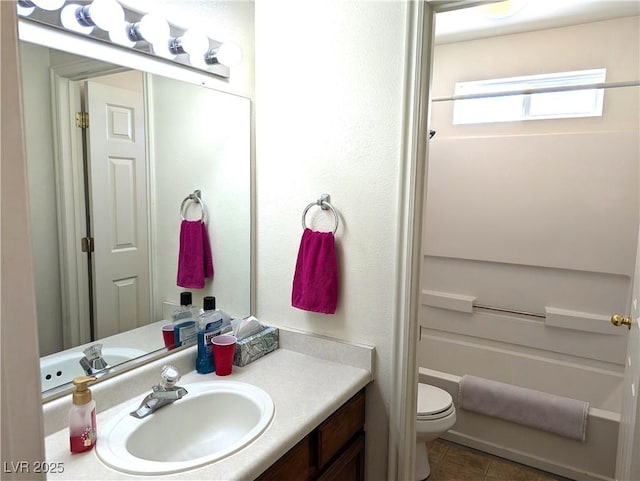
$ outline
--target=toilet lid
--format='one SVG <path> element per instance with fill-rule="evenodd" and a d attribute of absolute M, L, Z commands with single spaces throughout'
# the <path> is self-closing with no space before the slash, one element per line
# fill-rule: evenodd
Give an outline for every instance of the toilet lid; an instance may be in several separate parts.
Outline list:
<path fill-rule="evenodd" d="M 427 384 L 419 383 L 418 385 L 417 408 L 417 417 L 423 417 L 433 415 L 448 410 L 452 405 L 452 398 L 450 394 L 442 389 Z"/>

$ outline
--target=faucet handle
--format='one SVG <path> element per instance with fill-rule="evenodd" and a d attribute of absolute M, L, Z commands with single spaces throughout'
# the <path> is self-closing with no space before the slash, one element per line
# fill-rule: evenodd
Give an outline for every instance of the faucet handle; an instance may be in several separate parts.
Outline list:
<path fill-rule="evenodd" d="M 162 369 L 160 374 L 161 380 L 160 385 L 164 388 L 170 388 L 174 387 L 181 377 L 177 369 L 172 365 L 165 365 Z"/>
<path fill-rule="evenodd" d="M 83 353 L 89 361 L 93 361 L 94 360 L 102 357 L 102 344 L 98 343 L 90 346 L 86 348 L 83 352 Z"/>

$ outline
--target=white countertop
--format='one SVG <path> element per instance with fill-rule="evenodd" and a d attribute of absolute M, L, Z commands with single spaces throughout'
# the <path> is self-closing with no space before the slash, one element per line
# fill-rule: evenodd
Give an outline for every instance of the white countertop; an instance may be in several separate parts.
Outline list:
<path fill-rule="evenodd" d="M 137 476 L 113 470 L 101 462 L 94 450 L 86 453 L 71 455 L 69 451 L 68 431 L 66 427 L 45 437 L 46 458 L 48 463 L 60 463 L 65 470 L 61 473 L 48 475 L 48 480 L 108 480 L 135 479 L 228 480 L 253 480 L 284 454 L 332 413 L 372 380 L 372 374 L 369 370 L 315 357 L 282 347 L 241 369 L 234 365 L 232 375 L 219 377 L 214 374 L 201 375 L 193 371 L 184 375 L 179 384 L 184 385 L 195 382 L 219 379 L 245 382 L 260 387 L 272 396 L 275 406 L 275 413 L 271 424 L 264 433 L 247 446 L 231 456 L 199 468 L 164 476 Z M 100 441 L 100 426 L 105 424 L 109 418 L 121 412 L 128 400 L 101 413 L 99 405 L 97 418 L 98 444 Z M 140 399 L 150 390 L 142 385 Z M 210 412 L 214 416 L 218 413 Z"/>

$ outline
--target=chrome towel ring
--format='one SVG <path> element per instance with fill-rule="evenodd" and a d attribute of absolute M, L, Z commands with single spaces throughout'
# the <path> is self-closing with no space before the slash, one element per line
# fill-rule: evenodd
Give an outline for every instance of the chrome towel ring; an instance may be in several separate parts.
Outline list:
<path fill-rule="evenodd" d="M 205 223 L 206 219 L 206 207 L 202 199 L 201 192 L 200 190 L 195 190 L 193 193 L 188 195 L 182 202 L 180 208 L 180 215 L 182 220 L 186 220 L 185 216 L 186 212 L 186 208 L 189 201 L 193 201 L 199 205 L 201 210 L 201 216 L 200 220 Z"/>
<path fill-rule="evenodd" d="M 335 209 L 330 202 L 330 194 L 322 194 L 320 198 L 315 202 L 310 203 L 304 210 L 302 216 L 302 225 L 303 229 L 307 229 L 306 222 L 306 215 L 310 208 L 316 205 L 321 207 L 324 210 L 331 210 L 335 218 L 335 225 L 333 231 L 334 236 L 337 231 L 339 223 L 339 217 Z"/>

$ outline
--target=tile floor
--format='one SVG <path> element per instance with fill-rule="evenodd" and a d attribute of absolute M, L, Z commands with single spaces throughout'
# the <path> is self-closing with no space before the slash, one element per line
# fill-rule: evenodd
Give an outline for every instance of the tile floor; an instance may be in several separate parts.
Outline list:
<path fill-rule="evenodd" d="M 431 470 L 428 481 L 570 481 L 564 478 L 469 448 L 440 439 L 427 443 Z"/>

